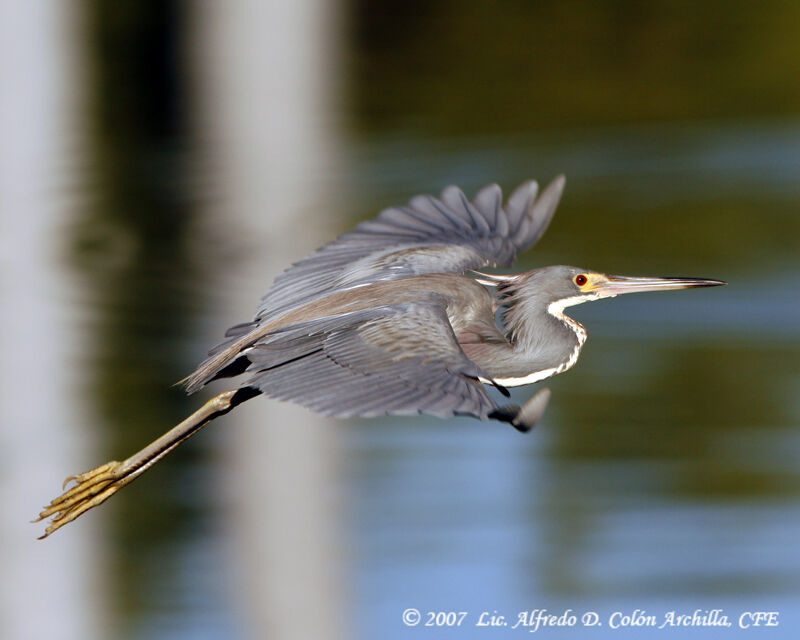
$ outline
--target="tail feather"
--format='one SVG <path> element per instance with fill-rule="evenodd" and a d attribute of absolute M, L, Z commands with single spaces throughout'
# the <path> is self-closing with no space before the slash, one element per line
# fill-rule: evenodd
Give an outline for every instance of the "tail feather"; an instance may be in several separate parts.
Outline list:
<path fill-rule="evenodd" d="M 177 384 L 183 386 L 188 394 L 195 393 L 214 378 L 223 369 L 234 361 L 240 355 L 241 351 L 254 343 L 264 332 L 256 329 L 245 334 L 233 337 L 214 348 L 206 359 L 199 364 L 196 370 L 181 380 Z"/>

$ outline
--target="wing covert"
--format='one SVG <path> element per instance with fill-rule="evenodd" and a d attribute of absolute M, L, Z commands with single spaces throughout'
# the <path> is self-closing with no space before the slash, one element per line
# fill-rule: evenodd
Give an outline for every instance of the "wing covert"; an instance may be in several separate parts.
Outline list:
<path fill-rule="evenodd" d="M 498 408 L 478 379 L 488 377 L 461 351 L 442 305 L 430 303 L 405 303 L 383 306 L 330 318 L 324 318 L 287 327 L 270 334 L 245 354 L 252 363 L 246 372 L 252 376 L 245 385 L 256 387 L 269 397 L 296 402 L 325 415 L 344 417 L 426 413 L 437 416 L 470 415 L 484 419 Z"/>

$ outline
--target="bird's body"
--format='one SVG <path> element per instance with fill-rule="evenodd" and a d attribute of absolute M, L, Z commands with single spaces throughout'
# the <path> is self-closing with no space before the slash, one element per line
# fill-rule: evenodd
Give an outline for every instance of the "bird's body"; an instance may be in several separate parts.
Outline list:
<path fill-rule="evenodd" d="M 582 326 L 559 311 L 543 309 L 535 333 L 518 330 L 507 337 L 497 326 L 495 317 L 501 301 L 483 284 L 470 276 L 451 274 L 428 274 L 389 281 L 382 281 L 332 293 L 284 311 L 266 322 L 257 323 L 213 354 L 187 381 L 190 389 L 198 388 L 226 371 L 244 372 L 287 360 L 294 361 L 255 374 L 253 380 L 267 396 L 296 401 L 325 414 L 344 417 L 426 412 L 446 418 L 458 413 L 485 418 L 498 407 L 478 382 L 508 387 L 530 384 L 564 371 L 574 364 L 587 335 Z M 337 369 L 335 347 L 326 347 L 332 333 L 346 328 L 352 330 L 365 345 L 388 355 L 398 365 L 395 373 L 410 390 L 391 407 L 373 403 L 385 400 L 385 394 L 372 392 L 373 404 L 365 401 L 365 384 L 371 382 L 374 357 L 363 371 L 351 365 L 331 396 L 318 395 L 318 380 L 331 377 L 305 371 L 307 360 L 317 353 Z M 426 405 L 410 393 L 426 360 L 464 359 L 476 365 L 473 376 L 463 379 L 464 393 L 482 400 L 471 412 L 466 406 Z M 346 381 L 357 385 L 362 395 L 352 403 L 342 403 Z M 319 327 L 319 341 L 309 340 L 298 347 L 294 330 L 313 335 L 315 322 Z M 304 377 L 280 385 L 293 366 L 307 373 Z M 386 389 L 387 380 L 379 378 L 377 385 Z M 503 285 L 525 277 L 521 274 Z"/>
<path fill-rule="evenodd" d="M 248 324 L 246 332 L 225 343 L 205 361 L 185 380 L 188 390 L 194 391 L 215 377 L 221 368 L 230 365 L 239 357 L 247 357 L 246 351 L 274 334 L 295 325 L 324 319 L 341 317 L 375 308 L 388 301 L 393 305 L 428 304 L 440 306 L 444 311 L 456 337 L 477 320 L 494 315 L 497 307 L 488 290 L 475 280 L 466 276 L 449 274 L 427 274 L 418 276 L 411 276 L 398 280 L 382 281 L 331 293 L 282 311 L 260 322 Z M 491 325 L 498 336 L 503 337 L 492 320 Z"/>
<path fill-rule="evenodd" d="M 508 422 L 521 431 L 528 431 L 544 412 L 550 392 L 543 388 L 522 407 L 498 405 L 492 386 L 507 396 L 506 387 L 532 384 L 563 372 L 575 364 L 586 339 L 586 329 L 565 314 L 566 307 L 623 293 L 719 285 L 722 281 L 691 278 L 637 278 L 613 276 L 568 266 L 551 266 L 511 275 L 495 275 L 475 271 L 490 266 L 509 266 L 519 252 L 533 245 L 545 232 L 561 196 L 565 179 L 558 177 L 539 195 L 535 181 L 520 186 L 505 203 L 496 184 L 483 188 L 471 202 L 454 186 L 444 190 L 440 199 L 418 195 L 405 207 L 388 209 L 295 264 L 275 280 L 252 321 L 231 327 L 222 341 L 184 382 L 190 393 L 221 377 L 239 381 L 148 447 L 123 462 L 112 462 L 75 477 L 78 485 L 55 499 L 39 518 L 54 516 L 45 536 L 107 499 L 206 423 L 258 395 L 296 402 L 323 414 L 342 417 L 426 413 L 442 417 L 465 415 Z"/>

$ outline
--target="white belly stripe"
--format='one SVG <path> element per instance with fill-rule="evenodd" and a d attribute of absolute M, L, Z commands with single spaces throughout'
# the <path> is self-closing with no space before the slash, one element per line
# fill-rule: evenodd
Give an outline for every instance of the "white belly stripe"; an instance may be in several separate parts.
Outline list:
<path fill-rule="evenodd" d="M 560 367 L 556 367 L 532 373 L 524 377 L 510 378 L 496 378 L 495 382 L 500 385 L 506 387 L 511 387 L 532 384 L 557 374 L 561 372 Z"/>

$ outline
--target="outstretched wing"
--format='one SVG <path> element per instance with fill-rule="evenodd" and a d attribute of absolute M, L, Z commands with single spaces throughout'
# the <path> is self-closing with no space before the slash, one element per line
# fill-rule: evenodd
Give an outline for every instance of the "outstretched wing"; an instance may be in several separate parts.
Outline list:
<path fill-rule="evenodd" d="M 245 385 L 260 389 L 268 397 L 296 402 L 325 415 L 343 417 L 425 413 L 442 417 L 465 414 L 484 419 L 498 408 L 478 379 L 487 377 L 461 350 L 446 315 L 443 304 L 427 303 L 403 303 L 381 306 L 370 309 L 293 325 L 273 332 L 243 354 L 252 363 L 246 371 L 252 375 Z"/>
<path fill-rule="evenodd" d="M 385 209 L 374 219 L 361 224 L 292 266 L 277 278 L 261 302 L 256 316 L 258 320 L 338 289 L 344 289 L 373 282 L 431 273 L 458 273 L 487 266 L 510 266 L 517 253 L 533 245 L 545 232 L 561 196 L 565 181 L 560 175 L 537 197 L 537 182 L 529 181 L 520 186 L 503 206 L 501 189 L 496 185 L 485 186 L 470 203 L 458 187 L 446 187 L 439 199 L 426 195 L 415 196 L 407 206 Z"/>

